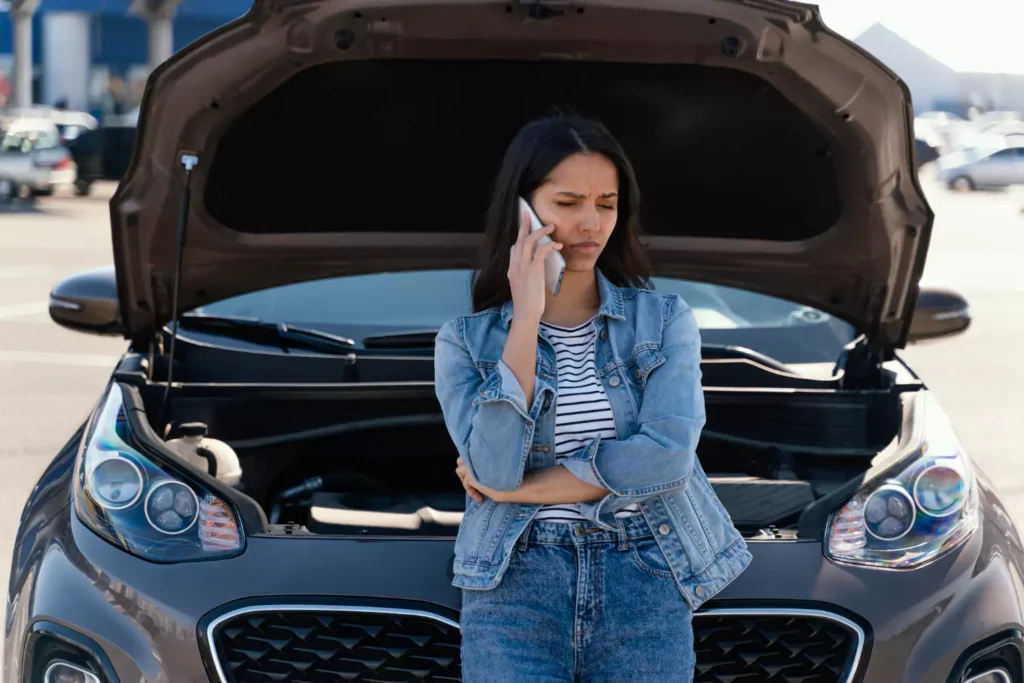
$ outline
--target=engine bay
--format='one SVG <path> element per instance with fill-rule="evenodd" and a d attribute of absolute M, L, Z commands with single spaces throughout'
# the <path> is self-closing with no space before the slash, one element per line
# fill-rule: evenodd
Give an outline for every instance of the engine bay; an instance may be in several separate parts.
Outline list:
<path fill-rule="evenodd" d="M 329 394 L 281 396 L 280 391 L 246 397 L 217 397 L 200 390 L 192 397 L 186 389 L 172 400 L 171 419 L 161 431 L 167 441 L 181 443 L 181 432 L 202 430 L 214 444 L 231 448 L 241 472 L 236 488 L 257 503 L 266 515 L 270 534 L 455 537 L 465 508 L 466 496 L 454 471 L 457 456 L 432 393 L 409 390 L 404 394 L 364 396 L 360 401 Z M 708 420 L 697 451 L 703 469 L 737 527 L 747 537 L 795 537 L 798 518 L 807 506 L 864 472 L 899 429 L 895 420 L 877 420 L 874 415 L 900 415 L 888 396 L 788 395 L 731 395 L 709 392 L 706 397 Z"/>

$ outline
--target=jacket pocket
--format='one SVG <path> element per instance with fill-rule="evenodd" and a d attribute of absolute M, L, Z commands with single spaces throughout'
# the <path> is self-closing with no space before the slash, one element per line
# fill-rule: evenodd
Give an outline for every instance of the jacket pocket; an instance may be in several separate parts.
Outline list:
<path fill-rule="evenodd" d="M 629 395 L 632 400 L 634 410 L 638 412 L 643 403 L 644 392 L 649 378 L 653 372 L 665 362 L 665 358 L 656 345 L 652 344 L 646 344 L 635 347 L 629 359 L 622 369 L 629 387 Z"/>
<path fill-rule="evenodd" d="M 667 360 L 658 347 L 650 345 L 643 345 L 635 348 L 627 367 L 627 375 L 630 383 L 638 390 L 642 392 L 645 388 L 651 374 Z"/>

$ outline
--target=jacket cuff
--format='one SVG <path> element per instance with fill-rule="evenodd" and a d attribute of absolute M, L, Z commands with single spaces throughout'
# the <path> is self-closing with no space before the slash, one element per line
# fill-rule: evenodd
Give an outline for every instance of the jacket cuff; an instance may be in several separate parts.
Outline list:
<path fill-rule="evenodd" d="M 597 472 L 593 462 L 593 458 L 583 458 L 568 457 L 559 460 L 558 464 L 564 467 L 577 478 L 593 486 L 601 488 L 608 489 L 608 487 Z M 582 450 L 584 454 L 592 448 L 589 445 Z M 596 444 L 597 439 L 593 440 Z"/>
<path fill-rule="evenodd" d="M 527 408 L 525 394 L 513 372 L 503 361 L 499 360 L 495 368 L 484 382 L 479 390 L 479 397 L 472 402 L 474 406 L 497 401 L 504 401 L 512 405 L 519 414 L 526 420 L 531 420 L 530 412 Z"/>

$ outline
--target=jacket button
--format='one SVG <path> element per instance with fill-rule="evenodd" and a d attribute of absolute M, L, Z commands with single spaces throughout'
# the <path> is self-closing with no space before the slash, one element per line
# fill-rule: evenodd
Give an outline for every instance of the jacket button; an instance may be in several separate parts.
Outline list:
<path fill-rule="evenodd" d="M 671 532 L 671 527 L 667 524 L 660 525 L 658 530 L 661 535 L 667 535 Z"/>
<path fill-rule="evenodd" d="M 705 596 L 706 592 L 702 585 L 698 585 L 694 590 L 694 593 L 697 598 L 702 598 Z"/>
<path fill-rule="evenodd" d="M 637 379 L 641 379 L 643 374 L 642 370 L 639 368 L 637 368 L 634 374 Z"/>
<path fill-rule="evenodd" d="M 543 401 L 542 407 L 545 411 L 549 408 L 551 403 L 551 399 L 550 394 L 546 394 Z"/>
<path fill-rule="evenodd" d="M 602 329 L 601 333 L 600 334 L 600 338 L 603 340 L 607 340 L 608 336 L 607 329 Z"/>
<path fill-rule="evenodd" d="M 615 387 L 619 386 L 620 382 L 620 380 L 618 376 L 612 376 L 609 381 L 609 385 L 613 387 Z"/>

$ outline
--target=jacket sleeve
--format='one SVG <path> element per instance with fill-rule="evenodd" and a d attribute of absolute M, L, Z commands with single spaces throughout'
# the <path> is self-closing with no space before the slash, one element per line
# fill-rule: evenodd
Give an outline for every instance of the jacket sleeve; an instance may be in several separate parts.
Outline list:
<path fill-rule="evenodd" d="M 596 439 L 560 463 L 581 480 L 608 490 L 609 494 L 599 501 L 581 504 L 581 513 L 593 521 L 614 523 L 614 512 L 643 499 L 685 486 L 693 471 L 699 437 L 706 420 L 701 378 L 701 340 L 694 313 L 677 295 L 670 300 L 660 350 L 664 360 L 650 374 L 646 383 L 638 416 L 638 432 L 626 439 L 601 441 Z"/>
<path fill-rule="evenodd" d="M 526 396 L 511 369 L 501 360 L 492 366 L 478 368 L 462 338 L 459 319 L 445 323 L 435 339 L 435 389 L 449 434 L 472 475 L 480 484 L 499 491 L 512 491 L 521 486 L 538 416 L 545 401 L 553 389 L 538 379 L 535 383 L 534 399 L 531 407 L 526 406 Z"/>

